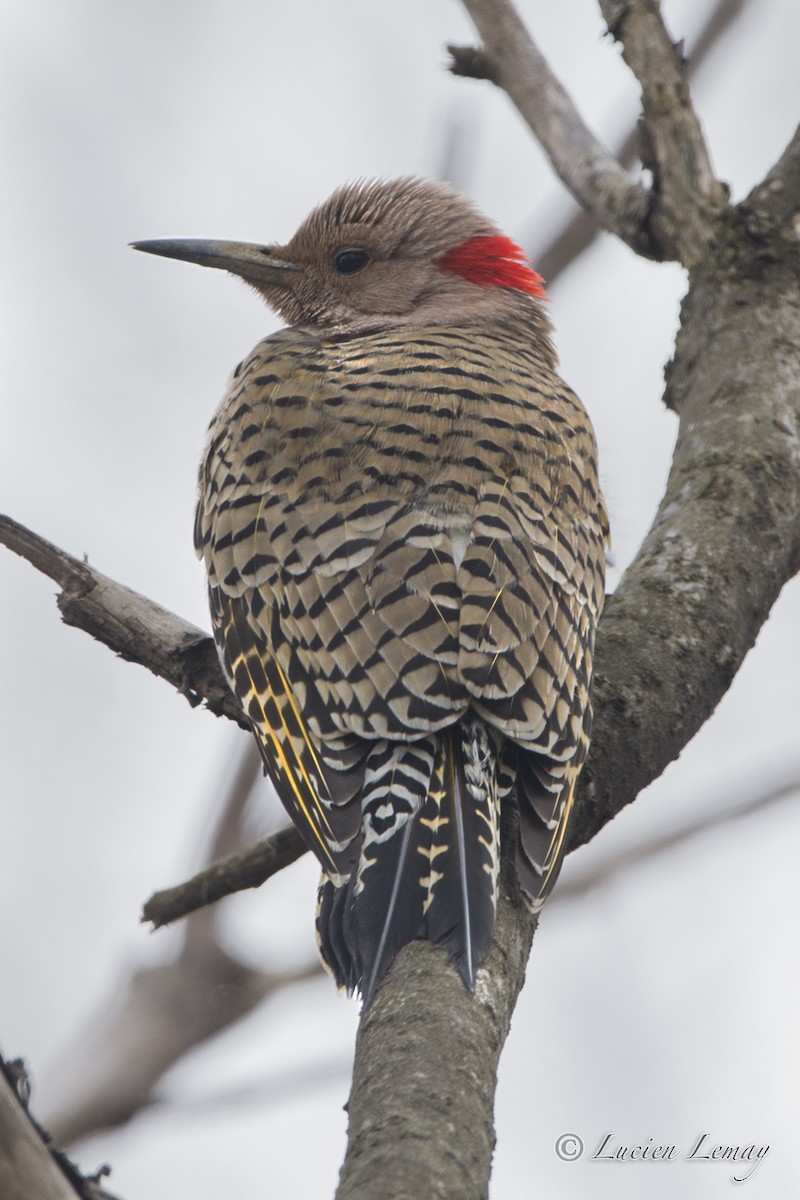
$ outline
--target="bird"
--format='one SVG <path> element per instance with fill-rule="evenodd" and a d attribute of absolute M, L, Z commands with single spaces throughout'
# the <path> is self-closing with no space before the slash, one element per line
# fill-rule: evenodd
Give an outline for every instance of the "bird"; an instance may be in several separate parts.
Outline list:
<path fill-rule="evenodd" d="M 225 674 L 252 726 L 268 777 L 322 869 L 315 920 L 320 955 L 339 986 L 369 1006 L 400 949 L 420 937 L 444 947 L 454 968 L 471 991 L 492 944 L 497 906 L 501 807 L 513 806 L 516 874 L 527 905 L 538 913 L 559 872 L 576 785 L 591 739 L 593 642 L 603 605 L 608 519 L 598 477 L 596 437 L 584 406 L 560 377 L 543 283 L 518 245 L 450 185 L 410 176 L 348 183 L 315 208 L 285 245 L 174 238 L 133 243 L 138 250 L 227 271 L 250 285 L 285 322 L 236 366 L 210 428 L 200 471 L 194 547 L 205 566 L 214 638 Z"/>

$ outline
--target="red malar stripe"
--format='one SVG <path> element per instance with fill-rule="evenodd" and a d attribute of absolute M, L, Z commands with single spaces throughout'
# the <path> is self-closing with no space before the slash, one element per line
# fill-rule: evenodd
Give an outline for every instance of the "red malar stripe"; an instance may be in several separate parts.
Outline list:
<path fill-rule="evenodd" d="M 541 298 L 545 297 L 544 281 L 530 266 L 521 248 L 508 237 L 500 236 L 479 236 L 466 242 L 447 253 L 439 262 L 440 269 L 459 275 L 470 282 L 484 286 L 500 286 L 516 289 Z"/>

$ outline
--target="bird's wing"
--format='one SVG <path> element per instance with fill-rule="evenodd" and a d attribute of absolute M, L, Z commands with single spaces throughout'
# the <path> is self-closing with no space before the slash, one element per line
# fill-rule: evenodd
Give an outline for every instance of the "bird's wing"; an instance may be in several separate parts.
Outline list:
<path fill-rule="evenodd" d="M 347 404 L 347 392 L 330 368 L 321 371 L 316 340 L 287 332 L 266 340 L 238 370 L 212 429 L 202 472 L 194 540 L 207 569 L 215 636 L 228 677 L 252 721 L 268 768 L 283 800 L 325 868 L 335 876 L 349 871 L 361 813 L 352 801 L 361 788 L 369 745 L 377 740 L 422 737 L 452 723 L 467 706 L 467 689 L 457 683 L 458 599 L 450 540 L 440 521 L 415 509 L 412 499 L 420 484 L 412 477 L 398 478 L 382 463 L 379 484 L 369 476 L 377 454 L 371 425 Z"/>
<path fill-rule="evenodd" d="M 483 489 L 458 579 L 464 598 L 461 614 L 459 669 L 471 692 L 475 710 L 512 744 L 505 747 L 504 756 L 519 799 L 520 818 L 519 876 L 528 898 L 538 909 L 552 886 L 560 864 L 577 778 L 587 753 L 591 726 L 591 676 L 595 630 L 604 600 L 604 558 L 607 524 L 591 466 L 593 461 L 590 444 L 582 454 L 578 445 L 559 462 L 551 460 L 546 472 L 533 472 L 533 478 L 516 475 L 501 483 L 492 481 Z M 549 476 L 548 488 L 541 487 L 542 475 Z"/>

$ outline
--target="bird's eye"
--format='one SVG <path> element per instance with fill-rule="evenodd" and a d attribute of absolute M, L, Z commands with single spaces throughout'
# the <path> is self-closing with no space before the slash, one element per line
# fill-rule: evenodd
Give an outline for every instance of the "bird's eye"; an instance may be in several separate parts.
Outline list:
<path fill-rule="evenodd" d="M 339 273 L 345 275 L 355 274 L 364 268 L 369 261 L 369 254 L 365 251 L 353 249 L 342 249 L 337 252 L 333 259 L 334 269 Z"/>

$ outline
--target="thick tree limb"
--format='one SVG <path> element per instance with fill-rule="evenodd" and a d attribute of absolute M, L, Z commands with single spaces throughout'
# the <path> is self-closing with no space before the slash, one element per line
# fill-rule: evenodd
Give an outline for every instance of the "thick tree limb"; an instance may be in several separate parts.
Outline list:
<path fill-rule="evenodd" d="M 647 189 L 634 182 L 583 121 L 574 104 L 521 21 L 510 0 L 463 0 L 483 42 L 482 52 L 450 46 L 454 73 L 489 78 L 506 92 L 543 147 L 560 178 L 582 206 L 592 213 L 598 223 L 647 257 L 661 257 L 660 249 L 653 242 L 647 226 L 651 197 Z"/>
<path fill-rule="evenodd" d="M 632 798 L 672 761 L 709 716 L 735 676 L 782 587 L 800 568 L 800 393 L 800 278 L 797 252 L 788 257 L 777 235 L 770 246 L 754 243 L 724 222 L 703 269 L 695 272 L 683 306 L 682 325 L 669 373 L 665 402 L 680 414 L 680 427 L 666 493 L 643 547 L 607 607 L 597 649 L 593 749 L 582 783 L 580 809 L 572 830 L 571 846 L 588 841 L 620 807 L 624 794 Z"/>
<path fill-rule="evenodd" d="M 153 923 L 153 928 L 159 928 L 235 892 L 260 886 L 273 875 L 302 856 L 308 850 L 296 829 L 292 825 L 264 838 L 246 850 L 232 854 L 203 870 L 184 883 L 156 892 L 143 906 L 142 921 Z"/>
<path fill-rule="evenodd" d="M 513 812 L 504 812 L 501 837 L 504 849 L 497 925 L 492 950 L 478 977 L 474 995 L 468 992 L 448 962 L 443 948 L 419 941 L 403 948 L 359 1027 L 352 1088 L 349 1103 L 348 1149 L 335 1200 L 408 1200 L 412 1197 L 435 1197 L 439 1200 L 481 1200 L 485 1197 L 495 1140 L 492 1117 L 497 1065 L 524 976 L 535 923 L 521 899 L 516 880 L 513 853 L 506 852 L 514 843 Z"/>

